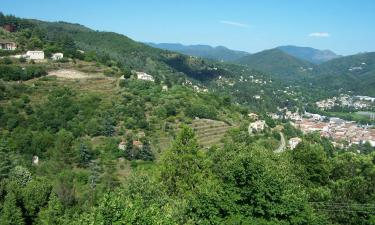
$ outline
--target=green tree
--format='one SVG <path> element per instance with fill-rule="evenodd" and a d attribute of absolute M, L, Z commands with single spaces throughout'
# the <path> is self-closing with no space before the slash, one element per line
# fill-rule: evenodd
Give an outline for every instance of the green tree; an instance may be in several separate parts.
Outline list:
<path fill-rule="evenodd" d="M 137 158 L 147 161 L 152 161 L 156 158 L 155 157 L 151 149 L 150 145 L 148 141 L 144 141 L 143 144 L 142 148 L 139 151 L 138 156 Z"/>
<path fill-rule="evenodd" d="M 16 202 L 16 198 L 13 193 L 9 193 L 5 198 L 4 204 L 2 209 L 1 212 L 0 221 L 0 225 L 20 225 L 24 224 L 24 218 L 23 218 L 21 209 L 17 206 Z"/>
<path fill-rule="evenodd" d="M 26 186 L 32 179 L 32 176 L 30 172 L 27 168 L 20 166 L 16 166 L 11 172 L 10 174 L 11 180 L 16 182 L 16 183 L 22 187 Z"/>
<path fill-rule="evenodd" d="M 37 224 L 40 225 L 48 225 L 52 224 L 56 225 L 65 224 L 64 221 L 64 209 L 61 203 L 58 198 L 55 194 L 51 194 L 51 195 L 48 202 L 48 206 L 40 211 L 38 215 Z"/>
<path fill-rule="evenodd" d="M 192 191 L 202 178 L 203 174 L 201 169 L 204 167 L 203 162 L 203 155 L 199 149 L 198 143 L 193 130 L 189 127 L 183 126 L 177 136 L 173 143 L 171 148 L 164 153 L 161 160 L 161 178 L 163 183 L 167 186 L 170 193 L 177 194 L 182 194 L 188 191 Z"/>
<path fill-rule="evenodd" d="M 325 185 L 329 181 L 329 177 L 331 169 L 331 166 L 328 159 L 327 154 L 324 150 L 323 147 L 317 144 L 311 144 L 305 141 L 303 141 L 291 152 L 293 161 L 297 167 L 296 171 L 300 178 L 306 182 L 316 185 Z"/>
<path fill-rule="evenodd" d="M 45 206 L 47 204 L 50 193 L 52 189 L 52 187 L 49 183 L 47 179 L 34 179 L 28 183 L 24 188 L 22 191 L 22 197 L 23 205 L 26 211 L 26 214 L 29 220 L 30 221 L 34 221 L 37 215 L 41 208 Z"/>

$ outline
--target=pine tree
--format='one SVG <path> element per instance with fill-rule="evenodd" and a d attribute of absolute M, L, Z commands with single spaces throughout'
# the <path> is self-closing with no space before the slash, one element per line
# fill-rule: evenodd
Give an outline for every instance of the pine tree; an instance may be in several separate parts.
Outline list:
<path fill-rule="evenodd" d="M 12 167 L 12 163 L 9 157 L 9 153 L 8 149 L 4 140 L 0 140 L 0 159 L 2 159 L 0 162 L 0 180 L 1 180 L 8 177 L 9 175 L 9 173 Z"/>
<path fill-rule="evenodd" d="M 52 224 L 56 225 L 63 224 L 63 208 L 61 203 L 58 198 L 54 193 L 50 197 L 47 208 L 41 210 L 38 216 L 38 224 L 43 225 L 47 225 Z"/>
<path fill-rule="evenodd" d="M 151 149 L 148 141 L 145 141 L 138 155 L 138 158 L 146 161 L 152 161 L 156 158 L 155 157 Z"/>
<path fill-rule="evenodd" d="M 90 151 L 87 145 L 83 143 L 80 143 L 79 149 L 80 163 L 83 167 L 87 167 L 92 157 L 90 153 Z"/>
<path fill-rule="evenodd" d="M 24 218 L 22 217 L 22 213 L 21 209 L 17 206 L 16 201 L 16 199 L 13 193 L 9 193 L 5 198 L 3 208 L 1 212 L 0 221 L 0 225 L 20 225 L 24 224 Z"/>

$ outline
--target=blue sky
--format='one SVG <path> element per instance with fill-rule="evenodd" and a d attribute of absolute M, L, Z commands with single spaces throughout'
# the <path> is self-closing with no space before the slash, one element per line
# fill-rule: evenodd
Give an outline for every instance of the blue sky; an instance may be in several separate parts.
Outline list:
<path fill-rule="evenodd" d="M 369 0 L 241 0 L 191 0 L 187 1 L 179 0 L 107 0 L 103 1 L 93 0 L 0 0 L 0 11 L 6 14 L 12 14 L 20 17 L 40 19 L 50 21 L 63 21 L 79 23 L 96 30 L 112 31 L 124 34 L 137 41 L 166 42 L 189 44 L 207 44 L 215 46 L 220 45 L 235 49 L 253 52 L 288 44 L 302 46 L 308 46 L 323 49 L 330 49 L 339 54 L 347 55 L 367 51 L 375 51 L 375 0 Z"/>

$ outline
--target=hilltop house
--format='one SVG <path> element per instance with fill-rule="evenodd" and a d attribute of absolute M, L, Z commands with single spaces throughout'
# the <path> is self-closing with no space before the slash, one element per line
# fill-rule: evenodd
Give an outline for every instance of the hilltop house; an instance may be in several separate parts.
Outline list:
<path fill-rule="evenodd" d="M 26 56 L 26 58 L 33 60 L 43 60 L 44 58 L 44 51 L 27 51 Z"/>
<path fill-rule="evenodd" d="M 136 72 L 137 76 L 137 79 L 141 80 L 150 81 L 154 82 L 154 80 L 153 76 L 150 75 L 144 72 Z"/>
<path fill-rule="evenodd" d="M 267 126 L 265 121 L 263 120 L 258 120 L 258 121 L 251 123 L 250 122 L 249 128 L 249 132 L 250 132 L 254 133 L 263 131 L 265 128 Z"/>
<path fill-rule="evenodd" d="M 290 139 L 289 138 L 288 144 L 290 149 L 292 149 L 292 150 L 302 141 L 301 138 L 295 137 Z"/>
<path fill-rule="evenodd" d="M 59 60 L 63 58 L 63 53 L 54 53 L 53 55 L 52 53 L 51 59 L 54 60 Z"/>
<path fill-rule="evenodd" d="M 255 113 L 249 113 L 248 116 L 250 119 L 257 120 L 258 119 L 258 115 Z"/>
<path fill-rule="evenodd" d="M 15 50 L 16 48 L 16 43 L 9 41 L 4 40 L 0 40 L 0 49 L 3 50 Z"/>
<path fill-rule="evenodd" d="M 118 149 L 125 151 L 126 147 L 126 142 L 125 141 L 121 141 L 118 146 Z"/>

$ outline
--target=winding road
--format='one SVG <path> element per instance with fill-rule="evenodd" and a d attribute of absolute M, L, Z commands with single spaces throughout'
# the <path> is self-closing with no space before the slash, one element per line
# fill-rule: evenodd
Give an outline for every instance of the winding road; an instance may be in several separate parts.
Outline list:
<path fill-rule="evenodd" d="M 281 131 L 279 134 L 280 134 L 280 140 L 281 138 L 280 144 L 278 148 L 273 151 L 276 153 L 280 153 L 284 151 L 286 146 L 286 143 L 284 135 Z"/>

